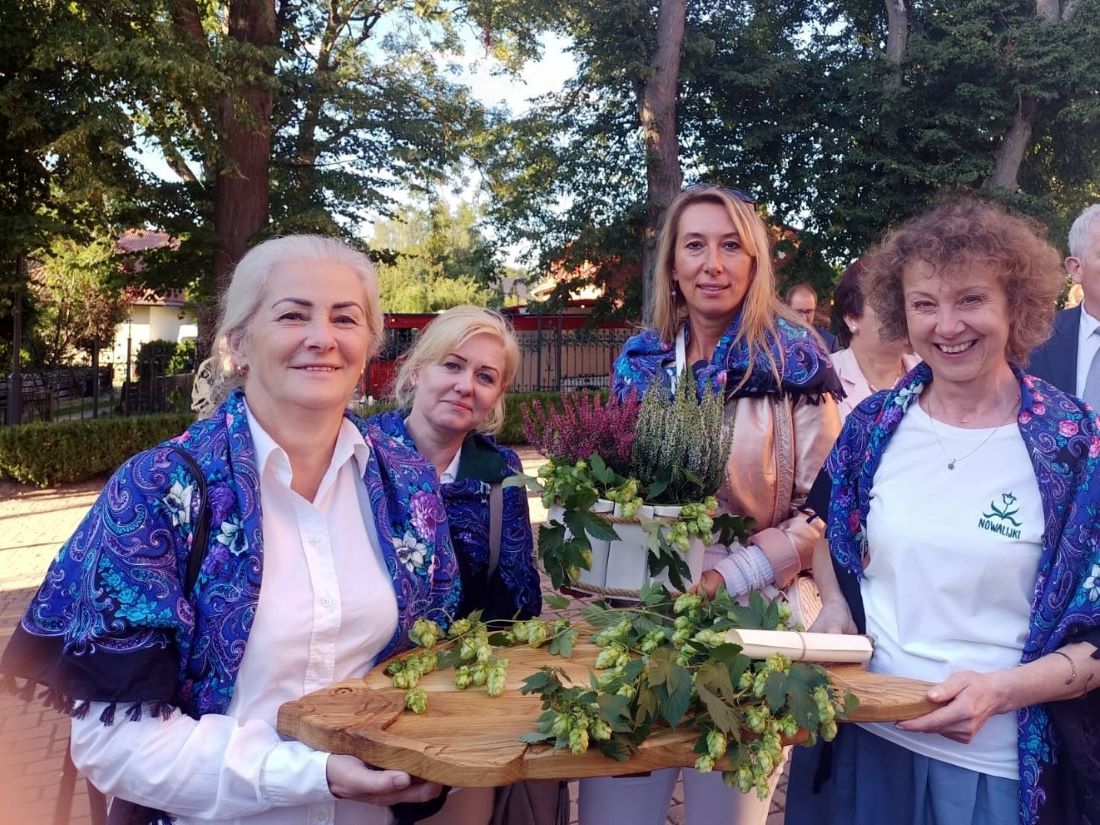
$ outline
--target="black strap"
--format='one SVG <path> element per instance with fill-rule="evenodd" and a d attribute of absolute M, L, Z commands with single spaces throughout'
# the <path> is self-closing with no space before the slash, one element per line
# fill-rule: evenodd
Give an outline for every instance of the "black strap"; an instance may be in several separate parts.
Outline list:
<path fill-rule="evenodd" d="M 207 487 L 205 478 L 198 464 L 190 454 L 178 446 L 169 448 L 186 464 L 198 487 L 199 503 L 184 585 L 186 595 L 191 596 L 207 551 L 209 528 L 209 520 L 207 512 Z"/>
<path fill-rule="evenodd" d="M 490 520 L 489 525 L 489 554 L 486 578 L 488 584 L 497 569 L 502 540 L 503 518 L 503 489 L 500 483 L 490 484 L 489 499 Z"/>

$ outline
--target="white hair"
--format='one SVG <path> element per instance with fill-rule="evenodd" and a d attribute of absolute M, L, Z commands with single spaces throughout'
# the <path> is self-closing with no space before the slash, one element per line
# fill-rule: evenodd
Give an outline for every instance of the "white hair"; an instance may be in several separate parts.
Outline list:
<path fill-rule="evenodd" d="M 243 376 L 239 375 L 231 350 L 231 339 L 244 333 L 258 311 L 269 279 L 278 267 L 287 263 L 305 261 L 338 263 L 349 267 L 362 281 L 366 299 L 364 308 L 368 341 L 367 358 L 373 357 L 380 347 L 384 333 L 384 322 L 380 306 L 378 282 L 374 266 L 366 255 L 337 238 L 315 235 L 292 235 L 267 240 L 249 250 L 235 267 L 230 284 L 220 298 L 219 321 L 212 358 L 212 405 L 220 403 L 234 387 L 243 384 Z"/>
<path fill-rule="evenodd" d="M 1085 254 L 1088 241 L 1088 236 L 1095 221 L 1100 215 L 1100 203 L 1090 205 L 1077 217 L 1072 225 L 1068 235 L 1068 241 L 1070 256 L 1080 258 Z"/>

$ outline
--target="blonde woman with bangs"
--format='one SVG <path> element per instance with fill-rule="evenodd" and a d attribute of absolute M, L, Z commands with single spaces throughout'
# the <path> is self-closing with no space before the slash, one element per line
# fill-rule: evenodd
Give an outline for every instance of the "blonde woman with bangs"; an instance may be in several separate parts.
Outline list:
<path fill-rule="evenodd" d="M 523 471 L 517 453 L 496 443 L 491 434 L 499 429 L 504 419 L 504 394 L 518 370 L 519 349 L 508 321 L 497 312 L 472 306 L 460 306 L 442 312 L 425 329 L 403 361 L 395 381 L 394 394 L 399 409 L 376 416 L 371 421 L 421 454 L 435 469 L 442 486 L 444 503 L 460 568 L 463 593 L 457 616 L 481 609 L 485 620 L 537 616 L 542 609 L 526 495 L 521 487 L 494 492 L 504 478 Z M 502 497 L 499 535 L 491 536 L 491 495 Z M 499 541 L 497 561 L 492 563 L 492 539 Z"/>
<path fill-rule="evenodd" d="M 403 360 L 392 391 L 399 409 L 372 417 L 371 422 L 426 458 L 438 475 L 462 583 L 462 596 L 455 618 L 480 609 L 484 620 L 536 617 L 541 611 L 541 588 L 534 562 L 534 547 L 526 495 L 523 487 L 500 488 L 504 478 L 523 471 L 517 454 L 491 438 L 504 422 L 504 395 L 519 367 L 519 349 L 508 321 L 496 311 L 461 305 L 440 313 L 426 328 Z M 494 812 L 494 789 L 458 788 L 451 790 L 443 809 L 421 825 L 487 825 Z M 560 807 L 563 785 L 556 782 L 524 782 L 532 806 L 552 819 Z"/>
<path fill-rule="evenodd" d="M 718 494 L 723 511 L 754 518 L 757 532 L 743 545 L 709 547 L 699 587 L 710 597 L 722 586 L 737 596 L 756 589 L 773 598 L 811 566 L 814 545 L 823 532 L 823 522 L 798 512 L 840 429 L 837 399 L 842 393 L 828 354 L 813 331 L 778 298 L 766 227 L 755 211 L 752 198 L 740 190 L 699 183 L 684 190 L 670 205 L 659 240 L 654 292 L 653 327 L 629 339 L 614 366 L 614 392 L 619 396 L 643 392 L 655 381 L 670 390 L 680 370 L 691 369 L 700 393 L 709 387 L 719 388 L 726 398 L 727 419 L 734 432 L 725 485 Z M 646 776 L 581 780 L 580 825 L 598 825 L 616 818 L 634 823 L 663 824 L 678 772 L 666 769 Z M 687 825 L 764 823 L 771 800 L 725 788 L 719 775 L 683 770 Z"/>

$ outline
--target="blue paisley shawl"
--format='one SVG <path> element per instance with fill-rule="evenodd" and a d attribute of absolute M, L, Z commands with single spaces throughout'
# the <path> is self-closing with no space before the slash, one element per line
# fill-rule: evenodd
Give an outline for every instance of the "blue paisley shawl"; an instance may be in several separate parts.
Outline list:
<path fill-rule="evenodd" d="M 195 718 L 207 713 L 224 713 L 229 705 L 256 609 L 263 569 L 262 515 L 259 504 L 259 481 L 242 392 L 236 390 L 215 413 L 168 442 L 133 456 L 115 473 L 79 527 L 59 552 L 9 644 L 0 667 L 11 688 L 15 676 L 27 678 L 26 693 L 39 681 L 49 687 L 48 702 L 77 714 L 86 712 L 89 701 L 111 702 L 101 720 L 110 725 L 116 703 L 129 703 L 128 717 L 140 718 L 143 703 L 153 703 L 152 711 L 168 715 L 173 705 Z M 379 656 L 379 660 L 410 647 L 408 631 L 418 616 L 448 623 L 460 600 L 458 571 L 434 472 L 424 459 L 378 429 L 348 414 L 371 448 L 364 482 L 398 605 L 398 628 Z M 167 444 L 182 447 L 198 462 L 206 481 L 210 523 L 208 548 L 191 598 L 182 589 L 198 508 L 197 485 L 180 457 Z"/>
<path fill-rule="evenodd" d="M 1020 661 L 1028 663 L 1072 641 L 1100 641 L 1100 425 L 1084 403 L 1013 367 L 1021 388 L 1021 405 L 1017 422 L 1036 475 L 1046 521 L 1028 634 Z M 1100 821 L 1089 818 L 1100 814 L 1100 692 L 1094 691 L 1081 698 L 1026 707 L 1018 711 L 1019 787 L 1019 822 L 1023 825 Z M 862 633 L 865 628 L 858 583 L 863 574 L 867 519 L 874 478 L 889 441 L 912 402 L 932 381 L 932 370 L 923 363 L 914 368 L 893 391 L 880 392 L 863 401 L 848 418 L 824 469 L 833 482 L 828 509 L 828 538 L 839 580 Z"/>
<path fill-rule="evenodd" d="M 491 581 L 487 580 L 489 549 L 489 485 L 522 472 L 521 460 L 514 451 L 496 443 L 491 436 L 474 432 L 466 438 L 461 449 L 456 481 L 440 485 L 462 581 L 463 597 L 456 616 L 460 617 L 480 608 L 485 619 L 529 618 L 540 614 L 542 606 L 540 581 L 534 562 L 534 546 L 526 493 L 523 487 L 510 487 L 503 490 L 502 534 L 497 568 Z M 405 425 L 408 410 L 394 410 L 371 418 L 369 422 L 415 451 L 415 445 Z"/>
<path fill-rule="evenodd" d="M 843 391 L 828 354 L 816 336 L 807 328 L 791 323 L 780 317 L 776 319 L 777 336 L 769 336 L 768 347 L 782 370 L 778 384 L 767 360 L 760 352 L 750 366 L 750 349 L 746 341 L 738 338 L 742 317 L 738 314 L 720 339 L 709 362 L 694 369 L 699 396 L 708 388 L 724 387 L 728 397 L 752 397 L 770 395 L 788 395 L 802 397 L 814 404 L 825 392 L 841 399 Z M 655 379 L 671 390 L 676 366 L 675 344 L 661 341 L 655 329 L 648 329 L 628 339 L 613 367 L 613 391 L 621 400 L 634 390 L 641 394 Z M 684 320 L 685 340 L 690 341 L 690 321 Z M 739 386 L 746 375 L 744 386 Z"/>

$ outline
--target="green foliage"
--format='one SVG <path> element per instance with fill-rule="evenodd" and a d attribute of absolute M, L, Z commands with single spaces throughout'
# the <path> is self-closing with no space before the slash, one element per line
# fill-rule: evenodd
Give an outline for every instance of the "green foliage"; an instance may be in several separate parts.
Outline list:
<path fill-rule="evenodd" d="M 681 373 L 670 402 L 666 389 L 658 382 L 653 382 L 643 397 L 637 423 L 637 432 L 633 447 L 630 474 L 638 480 L 643 490 L 658 490 L 650 496 L 642 496 L 652 504 L 682 504 L 701 501 L 715 494 L 724 479 L 732 438 L 732 430 L 723 434 L 723 396 L 718 390 L 709 390 L 699 399 L 691 372 L 685 369 Z"/>
<path fill-rule="evenodd" d="M 136 363 L 136 375 L 139 380 L 151 378 L 168 374 L 169 365 L 175 357 L 177 352 L 177 343 L 169 340 L 161 339 L 155 339 L 143 343 L 139 348 L 135 359 Z"/>
<path fill-rule="evenodd" d="M 62 237 L 54 237 L 51 241 L 42 266 L 32 276 L 31 289 L 39 307 L 33 328 L 31 347 L 34 362 L 44 366 L 52 366 L 62 362 L 76 349 L 90 349 L 94 343 L 108 348 L 114 339 L 116 328 L 127 316 L 128 304 L 122 288 L 122 271 L 119 259 L 114 253 L 114 241 L 110 238 L 99 238 L 85 243 Z"/>
<path fill-rule="evenodd" d="M 782 746 L 805 730 L 809 744 L 836 736 L 837 724 L 858 704 L 850 693 L 835 689 L 821 666 L 793 662 L 776 653 L 764 660 L 749 660 L 738 646 L 727 641 L 726 631 L 738 627 L 788 628 L 779 606 L 766 604 L 757 592 L 740 606 L 722 589 L 712 601 L 697 594 L 683 594 L 674 601 L 662 586 L 646 585 L 637 608 L 611 608 L 597 602 L 583 607 L 586 628 L 574 628 L 563 618 L 548 624 L 539 618 L 513 623 L 510 630 L 489 634 L 477 615 L 454 622 L 444 643 L 439 632 L 415 632 L 414 641 L 426 648 L 390 662 L 386 670 L 398 688 L 411 689 L 405 705 L 418 714 L 428 709 L 426 692 L 415 693 L 421 676 L 435 668 L 455 667 L 454 683 L 461 691 L 482 684 L 494 696 L 493 673 L 498 672 L 497 687 L 504 683 L 499 650 L 524 643 L 536 648 L 550 641 L 549 654 L 569 657 L 578 640 L 600 647 L 589 684 L 571 684 L 563 669 L 546 666 L 525 678 L 521 692 L 539 696 L 543 710 L 533 731 L 521 737 L 528 744 L 544 744 L 579 755 L 595 748 L 616 761 L 626 761 L 652 734 L 672 727 L 697 733 L 698 770 L 721 769 L 727 784 L 765 796 L 768 777 L 783 765 Z"/>
<path fill-rule="evenodd" d="M 189 339 L 177 343 L 173 355 L 168 359 L 167 370 L 168 374 L 172 375 L 189 373 L 194 371 L 196 366 L 196 343 L 194 339 Z"/>
<path fill-rule="evenodd" d="M 445 202 L 436 201 L 429 210 L 402 209 L 394 219 L 376 224 L 373 244 L 385 257 L 379 264 L 379 274 L 382 306 L 391 312 L 435 312 L 462 304 L 487 305 L 497 302 L 493 288 L 502 272 L 495 261 L 493 249 L 476 226 L 477 215 L 469 205 L 461 204 L 452 212 Z"/>
<path fill-rule="evenodd" d="M 186 414 L 162 414 L 147 416 L 113 417 L 61 422 L 36 423 L 0 428 L 0 477 L 40 487 L 85 480 L 110 473 L 131 455 L 155 445 L 182 432 L 193 420 L 193 416 Z"/>

